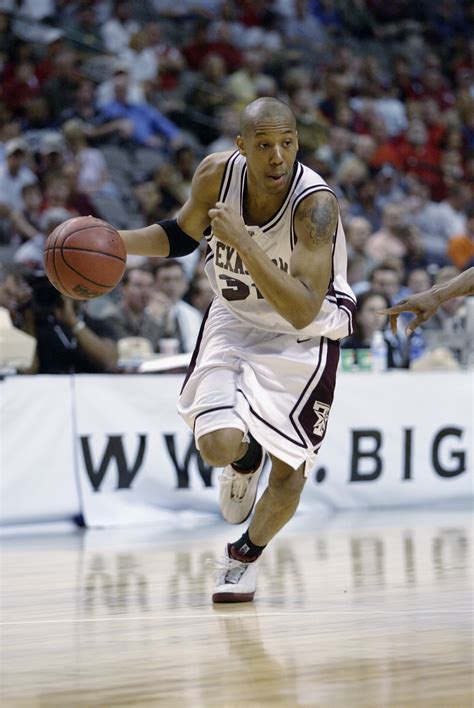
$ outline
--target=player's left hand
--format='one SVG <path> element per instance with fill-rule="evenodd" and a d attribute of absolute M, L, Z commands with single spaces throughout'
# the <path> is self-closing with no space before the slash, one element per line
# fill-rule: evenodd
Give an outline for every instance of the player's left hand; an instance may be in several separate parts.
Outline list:
<path fill-rule="evenodd" d="M 243 238 L 248 237 L 248 233 L 241 215 L 227 205 L 221 202 L 217 202 L 214 208 L 209 209 L 208 214 L 211 220 L 211 224 L 213 232 L 220 241 L 237 249 L 239 243 L 241 243 Z"/>

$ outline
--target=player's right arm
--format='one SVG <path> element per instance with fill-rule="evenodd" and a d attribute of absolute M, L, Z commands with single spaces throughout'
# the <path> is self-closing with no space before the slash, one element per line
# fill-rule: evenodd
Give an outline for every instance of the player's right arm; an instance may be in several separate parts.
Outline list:
<path fill-rule="evenodd" d="M 407 324 L 406 330 L 407 334 L 411 334 L 417 326 L 429 319 L 437 310 L 442 303 L 452 298 L 468 295 L 474 295 L 474 267 L 472 267 L 454 278 L 444 283 L 434 286 L 428 291 L 410 296 L 402 300 L 395 306 L 380 311 L 380 313 L 389 315 L 390 319 L 391 329 L 395 334 L 397 331 L 397 319 L 399 314 L 403 312 L 413 312 L 417 316 Z"/>
<path fill-rule="evenodd" d="M 208 212 L 215 204 L 218 198 L 221 183 L 227 161 L 231 152 L 211 154 L 203 159 L 193 176 L 190 195 L 179 211 L 176 221 L 179 228 L 189 237 L 199 243 L 210 223 Z M 170 237 L 163 227 L 158 223 L 143 228 L 131 230 L 118 231 L 123 240 L 128 254 L 147 256 L 159 256 L 166 257 L 170 255 Z"/>

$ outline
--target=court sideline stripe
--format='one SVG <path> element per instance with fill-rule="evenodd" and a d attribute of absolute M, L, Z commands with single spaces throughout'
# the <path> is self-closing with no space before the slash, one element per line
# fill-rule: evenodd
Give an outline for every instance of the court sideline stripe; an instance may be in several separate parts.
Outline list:
<path fill-rule="evenodd" d="M 343 610 L 335 609 L 331 610 L 292 612 L 242 613 L 219 613 L 201 616 L 197 615 L 171 615 L 167 614 L 150 616 L 143 615 L 130 617 L 110 617 L 82 618 L 39 620 L 13 621 L 0 622 L 0 627 L 26 625 L 80 623 L 129 621 L 146 620 L 150 621 L 173 620 L 195 620 L 199 621 L 223 618 L 229 619 L 238 618 L 248 618 L 253 617 L 257 619 L 269 617 L 292 617 L 330 614 L 349 615 L 376 615 L 385 614 L 389 615 L 412 614 L 461 614 L 473 615 L 471 609 L 461 609 L 431 610 L 427 609 L 413 610 Z"/>

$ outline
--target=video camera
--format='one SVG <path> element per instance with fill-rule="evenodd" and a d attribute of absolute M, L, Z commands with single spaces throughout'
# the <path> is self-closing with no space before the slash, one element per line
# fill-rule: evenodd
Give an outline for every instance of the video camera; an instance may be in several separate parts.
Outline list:
<path fill-rule="evenodd" d="M 46 275 L 42 273 L 33 273 L 27 275 L 25 279 L 30 287 L 32 292 L 32 300 L 31 302 L 33 311 L 46 314 L 51 312 L 56 308 L 61 306 L 63 302 L 62 295 L 50 282 Z"/>

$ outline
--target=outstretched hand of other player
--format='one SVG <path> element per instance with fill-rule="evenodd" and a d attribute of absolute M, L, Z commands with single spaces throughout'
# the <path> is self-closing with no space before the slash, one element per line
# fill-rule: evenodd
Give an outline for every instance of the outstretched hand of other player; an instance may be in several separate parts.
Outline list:
<path fill-rule="evenodd" d="M 413 312 L 415 316 L 407 325 L 405 334 L 409 335 L 421 324 L 431 318 L 437 310 L 440 304 L 440 300 L 436 293 L 428 291 L 423 293 L 412 295 L 402 300 L 397 305 L 379 311 L 379 314 L 384 314 L 389 316 L 391 329 L 394 335 L 397 333 L 397 323 L 398 315 L 403 312 Z"/>
<path fill-rule="evenodd" d="M 221 202 L 217 202 L 215 206 L 208 211 L 208 215 L 211 220 L 211 224 L 213 232 L 218 239 L 224 243 L 237 249 L 243 238 L 248 237 L 248 233 L 245 226 L 243 219 L 239 213 L 227 205 Z"/>

